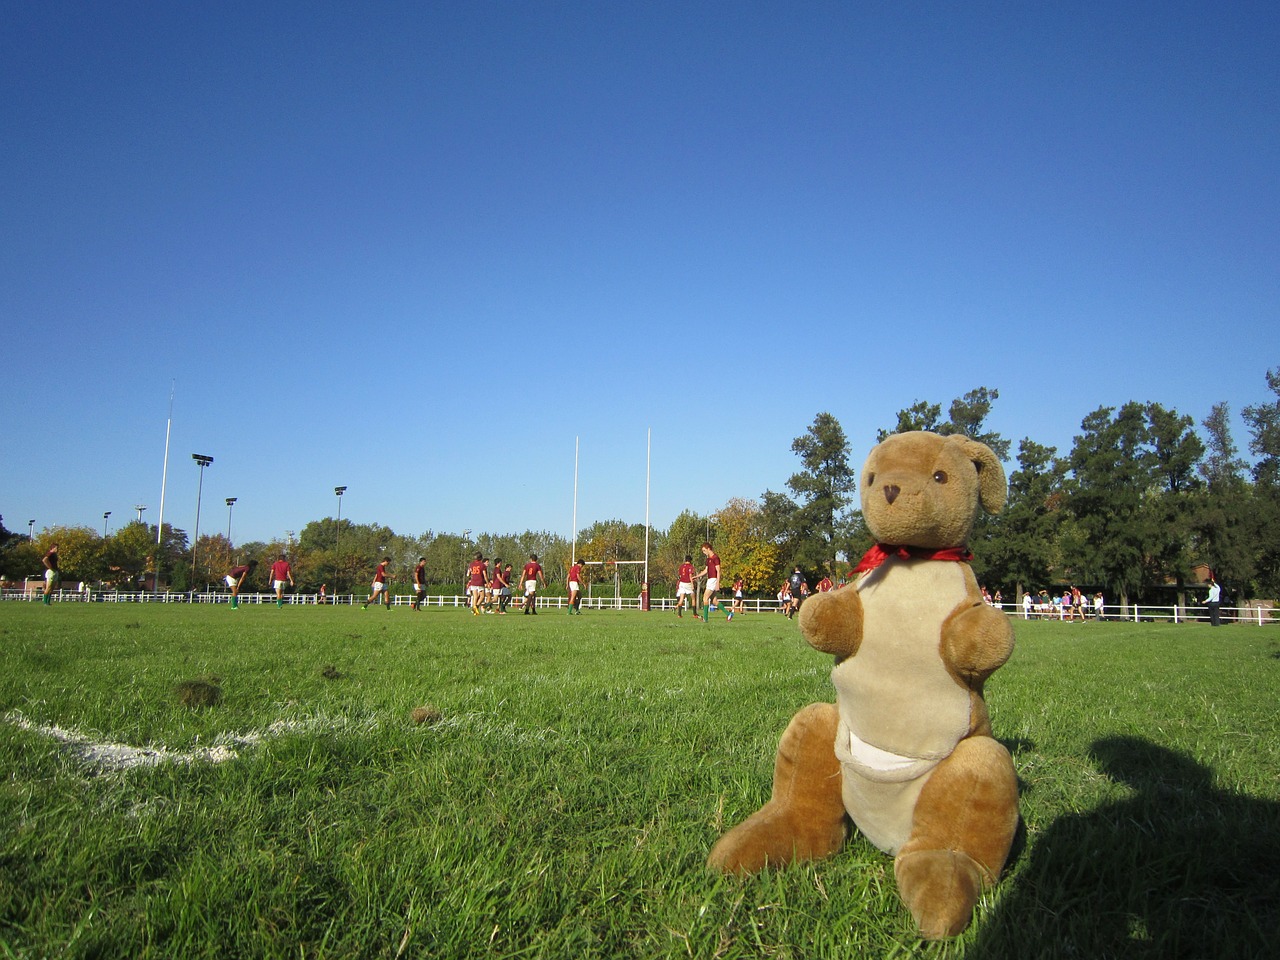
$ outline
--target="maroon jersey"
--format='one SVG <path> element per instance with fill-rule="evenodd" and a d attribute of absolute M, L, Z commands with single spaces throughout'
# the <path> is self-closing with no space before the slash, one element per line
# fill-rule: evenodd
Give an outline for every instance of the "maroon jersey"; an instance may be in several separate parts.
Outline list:
<path fill-rule="evenodd" d="M 692 563 L 686 562 L 679 567 L 679 582 L 684 583 L 692 583 L 694 574 L 694 568 Z"/>
<path fill-rule="evenodd" d="M 469 578 L 469 586 L 478 587 L 484 587 L 487 574 L 487 568 L 483 561 L 476 560 L 471 562 L 468 568 Z"/>
<path fill-rule="evenodd" d="M 523 568 L 523 580 L 526 581 L 536 580 L 542 572 L 541 566 L 535 561 L 528 561 Z"/>

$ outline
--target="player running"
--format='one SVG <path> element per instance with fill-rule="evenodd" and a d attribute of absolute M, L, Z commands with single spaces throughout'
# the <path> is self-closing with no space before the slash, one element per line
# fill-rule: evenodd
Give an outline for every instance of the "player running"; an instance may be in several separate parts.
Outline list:
<path fill-rule="evenodd" d="M 708 542 L 704 542 L 701 546 L 701 550 L 705 558 L 706 565 L 698 574 L 699 578 L 706 577 L 703 600 L 703 616 L 698 619 L 709 618 L 710 612 L 719 609 L 716 603 L 716 598 L 719 587 L 720 567 L 721 561 Z M 733 612 L 731 608 L 727 613 L 726 621 L 731 621 L 733 617 Z"/>
<path fill-rule="evenodd" d="M 567 589 L 569 601 L 568 613 L 572 615 L 581 613 L 580 605 L 581 601 L 580 593 L 581 585 L 584 581 L 583 570 L 583 561 L 575 560 L 568 571 L 567 578 Z"/>
<path fill-rule="evenodd" d="M 389 559 L 384 557 L 377 565 L 371 587 L 371 592 L 368 598 L 362 605 L 362 609 L 367 609 L 370 602 L 376 605 L 380 602 L 384 602 L 389 612 L 391 608 L 389 586 L 390 575 L 387 570 Z"/>

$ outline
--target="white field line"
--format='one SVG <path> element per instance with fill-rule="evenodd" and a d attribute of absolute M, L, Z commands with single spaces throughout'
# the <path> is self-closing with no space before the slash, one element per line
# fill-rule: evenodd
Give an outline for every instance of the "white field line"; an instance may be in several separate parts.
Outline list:
<path fill-rule="evenodd" d="M 212 746 L 177 751 L 162 745 L 137 746 L 94 738 L 77 730 L 31 721 L 15 710 L 0 718 L 4 722 L 23 730 L 55 740 L 64 745 L 79 761 L 106 771 L 117 771 L 171 764 L 185 765 L 222 763 L 237 759 L 243 752 L 278 737 L 315 731 L 372 733 L 379 724 L 376 719 L 354 720 L 343 717 L 320 717 L 276 720 L 261 731 L 218 734 Z M 550 728 L 524 728 L 512 722 L 496 722 L 487 714 L 472 712 L 445 718 L 430 728 L 436 731 L 453 730 L 481 738 L 527 745 L 576 742 L 579 738 Z"/>
<path fill-rule="evenodd" d="M 256 746 L 264 741 L 291 733 L 323 728 L 330 730 L 347 723 L 319 719 L 309 720 L 277 720 L 262 731 L 220 735 L 213 746 L 182 751 L 160 746 L 139 747 L 116 742 L 96 740 L 82 733 L 55 725 L 38 724 L 15 712 L 4 715 L 4 721 L 23 730 L 53 739 L 67 746 L 76 757 L 84 762 L 109 770 L 125 770 L 140 767 L 154 767 L 169 763 L 183 765 L 226 762 L 238 758 L 242 750 Z"/>

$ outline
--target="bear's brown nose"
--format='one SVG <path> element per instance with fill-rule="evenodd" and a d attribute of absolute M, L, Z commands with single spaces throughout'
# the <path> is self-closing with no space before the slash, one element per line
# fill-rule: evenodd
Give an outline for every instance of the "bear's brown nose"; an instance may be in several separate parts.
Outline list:
<path fill-rule="evenodd" d="M 884 493 L 888 504 L 892 505 L 896 499 L 900 492 L 900 487 L 896 485 L 886 485 L 884 488 Z"/>

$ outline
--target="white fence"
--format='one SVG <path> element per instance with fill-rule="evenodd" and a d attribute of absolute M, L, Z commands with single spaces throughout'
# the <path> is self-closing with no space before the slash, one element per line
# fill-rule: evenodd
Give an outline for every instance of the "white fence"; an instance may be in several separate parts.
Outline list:
<path fill-rule="evenodd" d="M 196 593 L 58 590 L 51 598 L 58 602 L 154 603 L 194 603 L 227 604 L 231 598 L 227 592 L 200 592 Z M 1104 608 L 1102 619 L 1107 621 L 1150 622 L 1207 622 L 1208 610 L 1199 606 L 1166 606 L 1130 604 L 1126 609 L 1114 604 Z M 1280 616 L 1273 608 L 1261 605 L 1220 608 L 1222 621 L 1261 625 L 1280 623 Z M 641 610 L 640 598 L 583 597 L 581 607 L 590 610 Z M 422 604 L 427 607 L 465 609 L 469 599 L 461 594 L 428 595 Z M 745 599 L 744 611 L 751 613 L 778 613 L 781 607 L 776 599 Z M 41 596 L 38 592 L 19 589 L 0 590 L 0 600 L 38 602 Z M 315 605 L 321 602 L 317 594 L 287 593 L 282 597 L 285 605 Z M 324 598 L 324 605 L 351 605 L 364 603 L 365 595 L 343 594 Z M 564 610 L 569 600 L 561 596 L 538 596 L 537 604 L 540 609 Z M 244 605 L 275 604 L 274 593 L 242 594 L 238 601 Z M 651 598 L 650 607 L 652 611 L 667 612 L 675 609 L 675 598 Z M 1033 611 L 1028 619 L 1073 622 L 1063 619 L 1057 610 Z M 1025 618 L 1021 604 L 1003 604 L 1002 609 L 1016 620 Z M 392 606 L 409 607 L 414 600 L 409 594 L 392 597 Z M 508 608 L 511 612 L 519 609 L 522 598 L 514 595 Z M 730 602 L 722 598 L 720 607 L 727 612 Z M 1099 619 L 1091 612 L 1087 620 Z"/>

